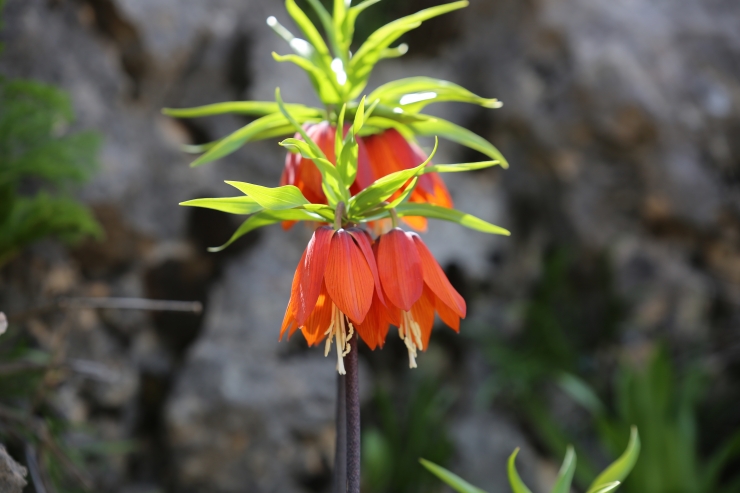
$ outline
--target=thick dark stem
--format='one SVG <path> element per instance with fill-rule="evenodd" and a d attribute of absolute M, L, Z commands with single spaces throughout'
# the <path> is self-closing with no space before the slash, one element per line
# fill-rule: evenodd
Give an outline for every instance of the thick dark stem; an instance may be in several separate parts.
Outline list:
<path fill-rule="evenodd" d="M 347 424 L 346 391 L 346 377 L 342 375 L 338 375 L 337 382 L 336 432 L 336 445 L 335 452 L 334 473 L 332 489 L 332 493 L 345 493 L 347 481 Z"/>
<path fill-rule="evenodd" d="M 359 387 L 358 354 L 358 336 L 356 332 L 350 340 L 351 350 L 344 360 L 346 371 L 346 410 L 347 418 L 346 422 L 347 430 L 347 493 L 360 493 L 360 410 Z"/>

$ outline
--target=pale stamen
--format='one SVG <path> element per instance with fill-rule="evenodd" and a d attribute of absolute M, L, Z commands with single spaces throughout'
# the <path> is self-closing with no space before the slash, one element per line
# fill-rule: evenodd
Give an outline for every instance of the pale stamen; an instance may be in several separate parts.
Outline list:
<path fill-rule="evenodd" d="M 327 337 L 325 348 L 325 358 L 330 353 L 332 342 L 336 338 L 337 360 L 337 370 L 340 375 L 345 375 L 346 372 L 343 361 L 344 356 L 346 356 L 350 353 L 351 349 L 349 342 L 355 332 L 352 324 L 338 308 L 332 303 L 332 321 L 329 327 L 325 333 Z M 349 333 L 347 330 L 347 325 L 349 325 Z"/>
<path fill-rule="evenodd" d="M 421 332 L 420 325 L 414 319 L 411 313 L 412 312 L 402 311 L 402 319 L 399 328 L 399 336 L 404 342 L 407 348 L 409 356 L 409 368 L 417 368 L 416 360 L 417 354 L 417 350 L 423 350 L 423 345 L 421 337 Z"/>

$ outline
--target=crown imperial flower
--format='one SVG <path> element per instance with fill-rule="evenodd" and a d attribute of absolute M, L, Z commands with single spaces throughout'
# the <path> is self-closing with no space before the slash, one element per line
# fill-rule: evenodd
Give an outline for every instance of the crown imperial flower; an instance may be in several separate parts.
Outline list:
<path fill-rule="evenodd" d="M 406 345 L 409 355 L 409 364 L 412 369 L 416 367 L 417 350 L 425 350 L 428 346 L 434 321 L 435 310 L 443 322 L 458 333 L 460 320 L 466 316 L 466 303 L 449 281 L 441 268 L 419 236 L 414 233 L 407 233 L 397 227 L 379 238 L 376 256 L 382 288 L 389 303 L 397 312 L 399 335 Z"/>

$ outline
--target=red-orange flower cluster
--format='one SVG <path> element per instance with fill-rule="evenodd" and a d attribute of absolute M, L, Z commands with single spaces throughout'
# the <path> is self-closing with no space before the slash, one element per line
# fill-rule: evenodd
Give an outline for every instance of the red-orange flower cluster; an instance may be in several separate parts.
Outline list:
<path fill-rule="evenodd" d="M 417 145 L 410 143 L 395 129 L 388 129 L 381 133 L 362 138 L 358 136 L 358 170 L 356 179 L 349 191 L 354 195 L 368 186 L 374 181 L 391 173 L 417 166 L 426 160 L 424 153 Z M 321 175 L 312 160 L 303 158 L 300 154 L 289 153 L 286 158 L 285 167 L 280 181 L 281 185 L 293 185 L 299 188 L 310 202 L 326 204 L 327 200 L 321 186 Z M 437 173 L 428 173 L 419 177 L 416 187 L 409 197 L 409 202 L 428 203 L 450 208 L 454 205 L 444 183 Z M 313 140 L 332 163 L 336 163 L 335 150 L 336 130 L 327 121 L 316 124 L 304 124 L 304 131 Z M 427 226 L 426 217 L 403 217 L 404 221 L 416 230 L 425 231 Z M 345 135 L 351 126 L 345 125 Z M 301 138 L 300 134 L 296 134 L 295 138 Z"/>
<path fill-rule="evenodd" d="M 337 368 L 340 374 L 344 374 L 343 358 L 349 350 L 348 340 L 356 333 L 373 349 L 384 345 L 389 326 L 395 325 L 408 350 L 410 367 L 416 367 L 417 350 L 424 350 L 428 344 L 436 312 L 445 324 L 458 332 L 460 318 L 465 318 L 466 308 L 464 300 L 451 285 L 441 268 L 418 235 L 395 228 L 374 242 L 366 232 L 357 228 L 335 229 L 325 226 L 316 230 L 299 263 L 293 281 L 291 295 L 281 330 L 281 338 L 287 331 L 288 337 L 300 328 L 309 345 L 317 344 L 327 336 L 326 349 L 327 356 L 334 339 L 337 345 Z"/>

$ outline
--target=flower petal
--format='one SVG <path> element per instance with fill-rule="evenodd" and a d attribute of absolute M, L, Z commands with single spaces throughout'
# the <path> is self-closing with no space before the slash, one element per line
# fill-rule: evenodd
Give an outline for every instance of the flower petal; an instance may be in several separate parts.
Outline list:
<path fill-rule="evenodd" d="M 373 296 L 373 300 L 372 305 L 363 322 L 355 326 L 359 335 L 366 344 L 373 350 L 378 346 L 383 347 L 389 327 L 389 322 L 386 316 L 386 307 L 383 305 L 375 292 Z"/>
<path fill-rule="evenodd" d="M 421 260 L 414 243 L 400 228 L 395 228 L 378 239 L 379 246 L 377 255 L 380 278 L 384 292 L 392 304 L 408 312 L 421 295 L 423 288 L 423 280 Z"/>
<path fill-rule="evenodd" d="M 417 302 L 412 307 L 411 312 L 413 319 L 419 324 L 422 338 L 422 350 L 426 350 L 428 347 L 434 323 L 434 293 L 425 285 L 421 296 Z"/>
<path fill-rule="evenodd" d="M 375 285 L 375 291 L 381 303 L 385 306 L 386 302 L 383 295 L 378 270 L 374 253 L 372 248 L 373 242 L 368 233 L 361 229 L 357 228 L 348 228 L 347 230 L 353 237 L 360 248 L 367 261 L 372 273 Z"/>
<path fill-rule="evenodd" d="M 306 249 L 299 267 L 301 271 L 301 278 L 297 286 L 293 287 L 296 301 L 295 317 L 298 324 L 302 326 L 314 308 L 320 293 L 330 249 L 330 243 L 334 232 L 331 227 L 325 226 L 316 229 Z"/>
<path fill-rule="evenodd" d="M 302 332 L 309 346 L 315 345 L 325 338 L 328 329 L 332 321 L 332 313 L 333 305 L 324 282 L 321 283 L 321 291 L 319 295 L 314 308 L 305 324 L 302 328 Z"/>
<path fill-rule="evenodd" d="M 372 272 L 364 255 L 350 233 L 343 229 L 335 232 L 331 240 L 329 258 L 325 275 L 326 286 L 329 294 L 335 305 L 356 324 L 362 323 L 371 305 L 374 288 L 374 284 Z"/>
<path fill-rule="evenodd" d="M 459 333 L 460 327 L 460 318 L 456 312 L 435 296 L 434 303 L 435 308 L 441 320 L 454 331 Z"/>
<path fill-rule="evenodd" d="M 465 318 L 466 312 L 466 304 L 464 300 L 451 284 L 444 272 L 419 236 L 414 233 L 410 233 L 417 248 L 418 253 L 421 258 L 424 282 L 431 290 L 441 302 L 445 304 L 461 318 Z"/>

